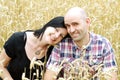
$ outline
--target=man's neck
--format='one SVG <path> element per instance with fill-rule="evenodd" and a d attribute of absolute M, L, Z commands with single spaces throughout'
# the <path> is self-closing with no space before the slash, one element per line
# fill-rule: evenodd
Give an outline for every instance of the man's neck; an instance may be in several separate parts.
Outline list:
<path fill-rule="evenodd" d="M 89 43 L 90 39 L 90 34 L 88 32 L 87 35 L 85 37 L 78 41 L 74 41 L 79 48 L 83 48 L 81 47 L 85 46 Z"/>

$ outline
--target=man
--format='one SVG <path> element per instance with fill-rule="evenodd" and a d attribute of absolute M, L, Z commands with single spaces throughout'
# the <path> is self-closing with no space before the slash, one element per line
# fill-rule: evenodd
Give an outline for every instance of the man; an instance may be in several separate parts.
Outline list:
<path fill-rule="evenodd" d="M 66 13 L 64 18 L 65 24 L 67 28 L 67 30 L 70 36 L 70 38 L 67 38 L 57 45 L 57 47 L 54 47 L 54 48 L 48 62 L 47 63 L 47 69 L 44 76 L 44 80 L 56 80 L 56 78 L 60 70 L 58 69 L 61 69 L 62 60 L 67 59 L 67 62 L 71 63 L 77 59 L 81 59 L 82 66 L 83 68 L 83 65 L 87 64 L 89 68 L 88 71 L 92 76 L 93 77 L 89 79 L 91 79 L 98 80 L 96 76 L 94 78 L 93 76 L 98 73 L 100 72 L 100 69 L 98 69 L 99 65 L 101 68 L 101 72 L 102 71 L 105 72 L 110 72 L 109 80 L 117 80 L 117 65 L 115 59 L 114 52 L 110 42 L 109 41 L 109 40 L 104 37 L 101 36 L 93 33 L 91 32 L 89 32 L 90 20 L 85 11 L 81 8 L 77 7 L 73 7 Z M 62 66 L 62 68 L 66 69 L 70 67 L 67 66 Z M 68 72 L 66 75 L 68 75 L 70 74 L 69 69 Z M 86 76 L 83 73 L 85 72 L 82 72 L 82 76 Z M 78 68 L 81 67 L 76 65 L 75 67 L 77 68 L 78 66 Z M 72 79 L 75 80 L 77 79 Z M 113 71 L 111 72 L 109 71 Z M 79 71 L 78 73 L 80 73 Z M 112 76 L 111 74 L 112 73 Z"/>

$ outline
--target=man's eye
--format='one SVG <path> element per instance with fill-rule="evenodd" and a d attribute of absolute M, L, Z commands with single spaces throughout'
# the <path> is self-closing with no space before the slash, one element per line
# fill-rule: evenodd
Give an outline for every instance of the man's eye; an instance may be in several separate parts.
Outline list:
<path fill-rule="evenodd" d="M 70 25 L 66 24 L 65 25 L 66 27 L 70 27 Z"/>
<path fill-rule="evenodd" d="M 78 23 L 73 23 L 74 26 L 78 25 Z"/>

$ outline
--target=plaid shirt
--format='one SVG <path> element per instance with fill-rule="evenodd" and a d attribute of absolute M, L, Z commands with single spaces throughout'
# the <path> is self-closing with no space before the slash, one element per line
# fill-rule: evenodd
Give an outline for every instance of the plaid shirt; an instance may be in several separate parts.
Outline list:
<path fill-rule="evenodd" d="M 104 71 L 108 69 L 109 68 L 116 67 L 117 65 L 116 63 L 113 49 L 108 39 L 106 39 L 106 38 L 96 34 L 92 33 L 90 33 L 90 40 L 88 44 L 89 45 L 84 46 L 83 49 L 79 48 L 78 47 L 71 38 L 67 38 L 63 40 L 55 47 L 54 48 L 50 57 L 47 63 L 47 68 L 50 69 L 51 65 L 56 64 L 56 65 L 61 63 L 62 60 L 67 59 L 68 59 L 69 62 L 72 62 L 74 60 L 82 57 L 83 54 L 84 56 L 84 58 L 83 59 L 87 61 L 89 66 L 91 66 L 103 64 L 103 69 Z M 83 52 L 83 51 L 85 51 L 84 55 Z M 56 70 L 55 67 L 54 70 Z"/>

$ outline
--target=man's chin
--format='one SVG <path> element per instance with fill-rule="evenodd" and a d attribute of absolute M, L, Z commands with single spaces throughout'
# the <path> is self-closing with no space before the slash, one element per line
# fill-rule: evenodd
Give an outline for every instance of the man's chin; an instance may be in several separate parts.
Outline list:
<path fill-rule="evenodd" d="M 73 39 L 77 39 L 79 37 L 77 36 L 72 36 Z"/>
<path fill-rule="evenodd" d="M 75 41 L 78 41 L 82 39 L 78 37 L 73 37 L 71 38 Z"/>
<path fill-rule="evenodd" d="M 79 41 L 79 39 L 75 38 L 76 39 L 72 39 L 75 41 Z"/>

